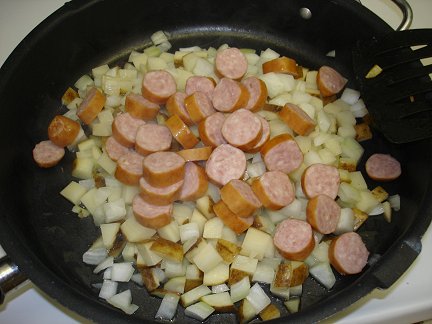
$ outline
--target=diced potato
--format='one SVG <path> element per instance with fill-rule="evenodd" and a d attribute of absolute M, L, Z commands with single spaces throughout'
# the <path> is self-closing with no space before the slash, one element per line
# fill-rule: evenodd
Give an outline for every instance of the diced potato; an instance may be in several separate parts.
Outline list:
<path fill-rule="evenodd" d="M 229 278 L 229 265 L 223 262 L 220 262 L 217 266 L 210 270 L 206 272 L 204 272 L 203 283 L 204 285 L 211 286 L 221 284 L 227 282 Z"/>
<path fill-rule="evenodd" d="M 204 273 L 209 271 L 216 267 L 219 263 L 223 261 L 222 257 L 221 257 L 217 251 L 211 244 L 207 244 L 204 248 L 202 248 L 200 252 L 193 257 L 193 261 L 201 271 L 205 272 Z"/>
<path fill-rule="evenodd" d="M 292 271 L 292 275 L 290 283 L 290 287 L 294 287 L 297 286 L 302 285 L 307 278 L 309 274 L 308 269 L 308 267 L 305 262 L 293 261 L 291 263 Z"/>
<path fill-rule="evenodd" d="M 371 192 L 373 196 L 378 200 L 376 201 L 382 202 L 386 200 L 389 196 L 389 195 L 385 190 L 385 189 L 380 186 L 376 186 Z"/>
<path fill-rule="evenodd" d="M 358 142 L 360 142 L 371 139 L 373 135 L 368 124 L 364 123 L 359 123 L 361 124 L 357 124 L 354 126 L 356 133 L 356 137 L 355 137 Z"/>
<path fill-rule="evenodd" d="M 355 219 L 353 210 L 350 208 L 342 208 L 338 223 L 336 229 L 333 233 L 336 235 L 339 235 L 348 232 L 354 231 L 354 223 Z"/>
<path fill-rule="evenodd" d="M 233 243 L 223 239 L 217 239 L 216 249 L 219 254 L 226 263 L 230 264 L 233 262 L 234 258 L 238 253 L 240 249 L 237 245 Z"/>
<path fill-rule="evenodd" d="M 273 286 L 277 288 L 281 288 L 281 287 L 285 288 L 289 288 L 291 286 L 292 272 L 292 268 L 291 263 L 282 263 L 278 266 L 273 282 Z"/>
<path fill-rule="evenodd" d="M 203 279 L 186 279 L 184 291 L 187 292 L 203 284 Z"/>
<path fill-rule="evenodd" d="M 390 203 L 387 201 L 386 201 L 382 203 L 384 211 L 383 216 L 384 214 L 384 218 L 389 224 L 391 221 L 392 211 Z"/>
<path fill-rule="evenodd" d="M 295 313 L 299 311 L 300 302 L 300 298 L 296 297 L 298 298 L 291 298 L 287 301 L 284 302 L 284 304 L 289 312 L 291 313 Z"/>
<path fill-rule="evenodd" d="M 243 255 L 255 258 L 261 261 L 265 256 L 270 257 L 274 255 L 274 246 L 272 237 L 269 234 L 252 227 L 250 227 L 247 231 L 244 239 L 242 244 L 240 253 Z"/>
<path fill-rule="evenodd" d="M 362 146 L 353 138 L 349 137 L 345 137 L 341 143 L 342 154 L 342 157 L 347 157 L 353 159 L 357 163 L 360 159 L 363 154 L 364 150 Z"/>
<path fill-rule="evenodd" d="M 253 227 L 259 230 L 267 233 L 271 235 L 272 235 L 275 229 L 275 226 L 268 216 L 264 215 L 256 215 L 254 219 Z"/>
<path fill-rule="evenodd" d="M 367 190 L 367 184 L 361 172 L 359 171 L 355 171 L 357 172 L 350 172 L 351 185 L 355 188 L 359 190 Z"/>
<path fill-rule="evenodd" d="M 149 292 L 153 291 L 154 290 L 160 286 L 160 282 L 153 268 L 139 268 L 139 273 L 140 271 L 143 281 L 144 285 Z"/>
<path fill-rule="evenodd" d="M 153 243 L 154 242 L 150 241 L 152 242 L 140 243 L 136 245 L 138 253 L 141 255 L 146 265 L 146 266 L 150 267 L 156 265 L 162 261 L 162 258 L 157 254 L 151 250 L 151 247 Z"/>
<path fill-rule="evenodd" d="M 196 255 L 200 253 L 203 248 L 207 245 L 207 243 L 205 239 L 198 239 L 198 240 L 195 247 L 191 248 L 185 255 L 189 262 L 193 263 L 193 259 Z"/>
<path fill-rule="evenodd" d="M 215 310 L 215 309 L 206 303 L 204 302 L 198 302 L 186 308 L 184 312 L 186 316 L 194 318 L 200 321 L 203 321 L 211 315 Z"/>
<path fill-rule="evenodd" d="M 87 188 L 74 181 L 71 181 L 60 193 L 60 194 L 75 205 L 79 205 L 81 197 L 88 191 Z"/>
<path fill-rule="evenodd" d="M 358 231 L 357 230 L 368 218 L 368 214 L 356 208 L 353 208 L 354 216 L 354 231 Z"/>
<path fill-rule="evenodd" d="M 222 292 L 224 293 L 210 294 L 206 295 L 202 297 L 201 298 L 201 302 L 202 301 L 214 308 L 216 311 L 221 312 L 234 312 L 236 309 L 232 301 L 231 302 L 230 294 L 227 292 Z"/>
<path fill-rule="evenodd" d="M 300 136 L 300 135 L 295 137 L 295 141 L 296 141 L 299 147 L 303 154 L 306 154 L 310 149 L 312 144 L 311 139 L 309 136 Z"/>
<path fill-rule="evenodd" d="M 234 269 L 243 271 L 249 274 L 249 275 L 253 275 L 253 274 L 256 270 L 258 259 L 245 256 L 241 255 L 236 255 L 238 256 L 235 256 L 234 260 L 231 266 L 231 269 Z"/>
<path fill-rule="evenodd" d="M 101 229 L 102 237 L 104 245 L 107 249 L 111 249 L 113 245 L 120 227 L 120 223 L 111 223 L 109 224 L 101 224 L 100 229 Z"/>
<path fill-rule="evenodd" d="M 222 221 L 219 217 L 215 217 L 210 219 L 205 223 L 203 233 L 203 237 L 207 239 L 218 239 L 222 237 L 222 233 L 224 225 Z"/>
<path fill-rule="evenodd" d="M 338 168 L 344 170 L 351 172 L 352 172 L 356 171 L 357 165 L 357 161 L 351 158 L 348 158 L 340 157 L 339 160 Z"/>
<path fill-rule="evenodd" d="M 117 163 L 112 160 L 109 158 L 108 154 L 104 152 L 97 160 L 97 165 L 101 167 L 103 169 L 109 174 L 113 175 L 116 169 Z"/>
<path fill-rule="evenodd" d="M 180 203 L 174 203 L 173 206 L 173 210 L 172 215 L 173 217 L 176 221 L 178 225 L 182 225 L 189 221 L 192 215 L 194 208 L 188 204 Z"/>
<path fill-rule="evenodd" d="M 360 191 L 360 200 L 357 202 L 355 207 L 360 210 L 364 212 L 368 213 L 376 207 L 379 203 L 379 202 L 372 193 L 368 190 L 362 190 L 364 191 Z"/>
<path fill-rule="evenodd" d="M 152 245 L 151 248 L 152 251 L 160 256 L 164 259 L 172 261 L 181 262 L 182 262 L 183 258 L 183 250 L 182 245 L 162 238 L 157 238 Z"/>
<path fill-rule="evenodd" d="M 360 192 L 355 187 L 350 184 L 345 182 L 341 182 L 339 186 L 338 195 L 342 201 L 348 204 L 355 205 L 360 199 Z"/>
<path fill-rule="evenodd" d="M 249 273 L 241 270 L 235 269 L 234 270 L 231 266 L 230 271 L 230 276 L 228 281 L 228 285 L 231 286 L 236 283 L 243 279 L 245 277 L 249 277 L 250 275 Z"/>
<path fill-rule="evenodd" d="M 255 308 L 256 314 L 260 313 L 264 308 L 268 306 L 271 302 L 270 298 L 267 295 L 258 283 L 255 283 L 251 288 L 249 293 L 247 297 L 246 298 L 253 306 Z"/>
<path fill-rule="evenodd" d="M 204 196 L 198 199 L 197 198 L 196 205 L 197 209 L 208 219 L 209 219 L 215 216 L 213 212 L 213 205 L 214 203 L 210 196 Z"/>
<path fill-rule="evenodd" d="M 200 210 L 194 209 L 190 219 L 190 222 L 195 223 L 198 225 L 200 236 L 202 236 L 204 229 L 205 223 L 207 222 L 207 218 L 199 211 Z"/>
<path fill-rule="evenodd" d="M 256 282 L 260 282 L 270 284 L 273 280 L 275 275 L 275 271 L 273 267 L 269 264 L 265 262 L 259 261 L 261 262 L 258 262 L 256 270 L 252 278 L 252 281 Z"/>
<path fill-rule="evenodd" d="M 275 319 L 280 317 L 281 315 L 280 311 L 274 304 L 270 304 L 259 313 L 259 315 L 263 321 L 265 321 Z"/>
<path fill-rule="evenodd" d="M 126 243 L 126 244 L 122 251 L 122 256 L 124 261 L 131 262 L 132 262 L 135 260 L 136 250 L 135 244 L 127 242 Z"/>
<path fill-rule="evenodd" d="M 240 304 L 238 311 L 238 315 L 239 321 L 242 324 L 246 323 L 253 319 L 256 315 L 256 313 L 255 309 L 251 303 L 246 299 L 243 299 Z"/>
<path fill-rule="evenodd" d="M 230 228 L 226 226 L 224 226 L 222 232 L 222 239 L 228 241 L 237 245 L 238 241 L 238 238 L 236 233 Z"/>
<path fill-rule="evenodd" d="M 157 230 L 158 235 L 162 238 L 170 241 L 175 243 L 179 241 L 180 241 L 179 227 L 176 221 L 172 221 L 172 222 Z"/>
<path fill-rule="evenodd" d="M 186 307 L 196 302 L 201 299 L 201 297 L 211 294 L 211 290 L 206 286 L 205 285 L 201 285 L 183 294 L 180 299 L 181 303 L 183 307 Z"/>
<path fill-rule="evenodd" d="M 349 173 L 349 171 L 342 169 L 338 169 L 340 180 L 342 182 L 351 183 L 351 179 Z"/>
<path fill-rule="evenodd" d="M 184 293 L 184 290 L 186 279 L 185 277 L 173 277 L 175 278 L 170 278 L 164 285 L 164 289 L 168 291 L 180 293 L 180 294 Z"/>
<path fill-rule="evenodd" d="M 188 263 L 189 262 L 185 259 L 184 258 L 183 262 L 169 261 L 165 259 L 163 259 L 161 264 L 161 268 L 164 269 L 166 277 L 169 278 L 185 276 Z"/>
<path fill-rule="evenodd" d="M 93 170 L 95 163 L 93 158 L 87 158 L 84 157 L 80 158 L 76 158 L 73 165 L 72 176 L 77 178 L 80 179 L 89 179 L 93 177 Z"/>
<path fill-rule="evenodd" d="M 136 221 L 135 217 L 129 217 L 126 221 L 122 223 L 121 228 L 121 230 L 123 234 L 129 242 L 142 242 L 151 238 L 156 232 L 156 230 L 142 226 L 141 224 Z"/>
<path fill-rule="evenodd" d="M 231 285 L 230 290 L 230 294 L 232 302 L 236 302 L 241 300 L 242 299 L 246 298 L 249 293 L 250 287 L 250 281 L 248 276 L 246 276 L 242 278 L 242 279 Z"/>
<path fill-rule="evenodd" d="M 81 200 L 81 202 L 91 214 L 95 214 L 94 213 L 98 206 L 95 201 L 95 195 L 97 191 L 97 189 L 96 188 L 92 188 L 83 195 L 80 200 Z"/>

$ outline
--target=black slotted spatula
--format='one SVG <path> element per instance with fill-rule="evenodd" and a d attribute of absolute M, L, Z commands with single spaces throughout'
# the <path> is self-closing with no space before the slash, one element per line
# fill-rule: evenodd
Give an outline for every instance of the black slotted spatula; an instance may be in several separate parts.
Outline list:
<path fill-rule="evenodd" d="M 413 29 L 415 30 L 397 31 L 388 34 L 381 38 L 376 38 L 366 41 L 359 41 L 353 50 L 353 66 L 359 88 L 374 125 L 389 141 L 400 144 L 407 143 L 432 137 L 432 81 L 429 75 L 432 70 L 432 29 Z M 420 60 L 431 58 L 424 66 Z"/>

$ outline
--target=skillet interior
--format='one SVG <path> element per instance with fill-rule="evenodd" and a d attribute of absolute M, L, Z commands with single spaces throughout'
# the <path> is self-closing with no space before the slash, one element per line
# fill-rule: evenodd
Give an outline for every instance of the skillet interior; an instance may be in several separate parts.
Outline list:
<path fill-rule="evenodd" d="M 178 1 L 160 0 L 156 1 L 75 1 L 68 3 L 30 34 L 18 47 L 2 68 L 0 84 L 0 105 L 3 115 L 0 129 L 4 158 L 0 160 L 1 194 L 1 224 L 0 229 L 2 245 L 35 284 L 66 306 L 91 319 L 102 322 L 152 320 L 160 302 L 159 298 L 147 298 L 146 290 L 133 288 L 133 301 L 142 306 L 135 315 L 129 317 L 99 301 L 91 284 L 102 280 L 92 275 L 92 268 L 82 264 L 82 254 L 98 234 L 90 219 L 79 220 L 70 210 L 72 206 L 57 194 L 71 179 L 70 174 L 73 157 L 69 153 L 58 167 L 47 170 L 37 169 L 30 154 L 35 143 L 46 138 L 47 125 L 54 115 L 65 112 L 59 101 L 66 88 L 74 83 L 77 78 L 97 65 L 124 61 L 128 52 L 144 47 L 150 43 L 149 37 L 154 31 L 162 29 L 171 33 L 174 48 L 196 45 L 203 47 L 218 46 L 224 43 L 261 50 L 269 47 L 285 55 L 296 58 L 299 64 L 313 68 L 326 64 L 334 66 L 353 81 L 349 51 L 352 41 L 391 31 L 387 25 L 354 1 L 278 1 L 271 4 L 267 1 Z M 366 150 L 364 158 L 375 152 L 391 153 L 403 164 L 403 175 L 398 181 L 384 186 L 392 193 L 401 193 L 403 209 L 394 215 L 393 223 L 388 224 L 380 217 L 370 218 L 360 231 L 371 253 L 379 260 L 360 275 L 340 278 L 330 293 L 310 278 L 305 285 L 301 312 L 289 317 L 293 321 L 312 321 L 324 318 L 344 308 L 374 288 L 388 286 L 402 274 L 420 250 L 419 240 L 431 220 L 430 203 L 425 197 L 430 197 L 431 159 L 430 140 L 404 146 L 392 146 L 377 134 L 372 142 L 365 144 Z M 207 322 L 234 321 L 234 315 L 215 315 Z M 312 19 L 302 19 L 298 11 L 303 7 L 310 8 Z M 177 317 L 178 322 L 193 322 L 179 311 Z M 336 59 L 329 58 L 324 54 L 336 48 Z"/>

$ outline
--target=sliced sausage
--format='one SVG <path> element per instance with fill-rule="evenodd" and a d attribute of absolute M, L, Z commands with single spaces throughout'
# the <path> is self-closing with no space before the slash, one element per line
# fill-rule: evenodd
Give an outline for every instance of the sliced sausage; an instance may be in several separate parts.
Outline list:
<path fill-rule="evenodd" d="M 291 260 L 302 261 L 306 259 L 315 247 L 315 241 L 312 228 L 307 222 L 295 219 L 287 219 L 278 224 L 275 231 L 273 241 L 276 248 L 283 257 Z"/>
<path fill-rule="evenodd" d="M 253 216 L 247 217 L 240 217 L 233 213 L 221 199 L 220 201 L 213 205 L 213 210 L 217 217 L 219 217 L 226 226 L 232 229 L 235 233 L 240 234 L 247 230 L 253 223 L 254 218 Z"/>
<path fill-rule="evenodd" d="M 112 136 L 111 136 L 106 140 L 105 145 L 105 149 L 107 153 L 111 160 L 116 161 L 123 155 L 127 154 L 130 150 L 130 149 L 126 147 L 121 144 Z"/>
<path fill-rule="evenodd" d="M 184 179 L 184 174 L 185 162 L 183 158 L 177 154 L 173 152 L 157 152 L 149 155 L 144 159 L 143 166 L 143 175 L 145 179 L 151 186 L 158 187 L 166 187 L 174 184 Z"/>
<path fill-rule="evenodd" d="M 160 107 L 159 105 L 148 100 L 141 95 L 133 93 L 129 93 L 126 97 L 125 102 L 125 110 L 132 116 L 136 118 L 146 120 L 146 121 L 153 120 L 159 112 Z"/>
<path fill-rule="evenodd" d="M 401 175 L 401 166 L 399 162 L 389 154 L 374 153 L 376 154 L 371 155 L 366 162 L 365 168 L 368 175 L 371 179 L 378 181 L 389 181 L 394 180 Z"/>
<path fill-rule="evenodd" d="M 184 103 L 185 99 L 187 96 L 185 93 L 181 92 L 177 92 L 169 98 L 166 104 L 166 107 L 171 116 L 174 115 L 178 115 L 181 120 L 188 126 L 192 126 L 194 123 L 191 119 L 187 110 Z"/>
<path fill-rule="evenodd" d="M 329 234 L 335 231 L 341 214 L 341 209 L 339 205 L 331 198 L 325 195 L 319 195 L 308 200 L 306 211 L 307 220 L 315 230 L 323 234 Z"/>
<path fill-rule="evenodd" d="M 80 124 L 77 122 L 69 118 L 62 115 L 56 115 L 52 120 L 49 125 L 48 130 L 48 137 L 52 142 L 58 146 L 64 147 L 69 145 L 73 143 L 80 131 Z"/>
<path fill-rule="evenodd" d="M 106 100 L 106 96 L 100 91 L 95 87 L 93 87 L 88 91 L 86 96 L 79 106 L 77 110 L 77 115 L 84 124 L 89 125 L 97 116 L 102 110 L 105 104 Z"/>
<path fill-rule="evenodd" d="M 228 144 L 223 144 L 214 149 L 206 164 L 206 173 L 210 180 L 217 185 L 222 186 L 226 184 L 233 179 L 240 179 L 243 175 L 246 169 L 246 158 L 243 152 L 239 149 L 232 146 Z"/>
<path fill-rule="evenodd" d="M 186 80 L 185 91 L 187 95 L 190 95 L 198 91 L 203 92 L 210 98 L 212 98 L 213 92 L 216 85 L 216 83 L 214 79 L 210 77 L 200 76 L 191 76 Z"/>
<path fill-rule="evenodd" d="M 198 128 L 199 133 L 201 141 L 206 145 L 213 147 L 216 147 L 222 144 L 226 144 L 227 143 L 223 136 L 221 131 L 223 124 L 225 120 L 225 116 L 222 113 L 218 112 L 209 116 L 199 123 Z"/>
<path fill-rule="evenodd" d="M 290 204 L 294 200 L 295 196 L 294 188 L 289 178 L 285 173 L 278 171 L 270 171 L 264 173 L 261 177 L 254 179 L 252 183 L 252 189 L 255 194 L 264 206 L 265 207 L 272 210 L 278 210 Z"/>
<path fill-rule="evenodd" d="M 339 171 L 336 167 L 328 165 L 318 163 L 311 165 L 305 169 L 302 175 L 301 183 L 304 194 L 310 199 L 315 197 L 319 195 L 326 195 L 332 199 L 335 199 L 338 193 L 340 181 Z"/>
<path fill-rule="evenodd" d="M 257 209 L 261 207 L 261 203 L 254 193 L 249 185 L 245 182 L 241 180 L 233 179 L 221 188 L 220 192 L 222 201 L 226 204 L 229 209 L 239 217 L 249 217 L 253 215 Z"/>
<path fill-rule="evenodd" d="M 159 104 L 165 104 L 170 96 L 172 96 L 176 91 L 176 82 L 173 76 L 169 72 L 162 70 L 157 70 L 146 73 L 143 79 L 142 86 L 142 94 L 144 97 L 152 102 Z"/>
<path fill-rule="evenodd" d="M 129 113 L 121 113 L 116 116 L 112 124 L 112 134 L 115 139 L 122 145 L 130 148 L 135 145 L 136 135 L 138 130 L 141 126 L 147 123 L 143 120 L 132 117 Z"/>
<path fill-rule="evenodd" d="M 33 150 L 33 158 L 39 167 L 45 168 L 49 168 L 54 166 L 59 163 L 62 158 L 64 157 L 65 153 L 65 148 L 58 146 L 49 140 L 45 140 L 40 142 L 41 143 L 36 144 Z"/>
<path fill-rule="evenodd" d="M 184 101 L 185 106 L 187 110 L 192 121 L 197 124 L 207 117 L 211 115 L 216 112 L 210 99 L 204 92 L 197 91 L 192 94 L 186 97 Z"/>
<path fill-rule="evenodd" d="M 246 151 L 254 148 L 257 143 L 261 140 L 262 130 L 262 124 L 259 118 L 255 114 L 248 110 L 243 108 L 236 111 L 231 114 L 226 118 L 221 131 L 223 136 L 228 143 L 234 146 Z"/>
<path fill-rule="evenodd" d="M 139 181 L 140 192 L 141 196 L 147 203 L 155 205 L 167 205 L 173 202 L 178 199 L 180 191 L 184 182 L 183 180 L 166 187 L 153 187 L 146 181 L 143 176 Z"/>
<path fill-rule="evenodd" d="M 176 153 L 183 157 L 186 162 L 193 161 L 204 161 L 208 160 L 212 152 L 212 147 L 208 146 L 204 147 L 189 149 L 179 151 Z"/>
<path fill-rule="evenodd" d="M 248 64 L 247 60 L 244 54 L 237 48 L 227 48 L 217 52 L 215 60 L 215 72 L 218 76 L 232 79 L 237 80 L 241 79 L 245 74 L 247 72 Z"/>
<path fill-rule="evenodd" d="M 279 116 L 293 131 L 299 135 L 306 136 L 310 134 L 315 128 L 316 122 L 305 112 L 301 108 L 294 104 L 287 103 L 278 113 Z"/>
<path fill-rule="evenodd" d="M 329 249 L 329 260 L 333 267 L 340 273 L 344 275 L 349 274 L 355 274 L 360 273 L 367 263 L 369 252 L 366 247 L 359 234 L 355 232 L 349 232 L 343 234 L 332 240 Z"/>
<path fill-rule="evenodd" d="M 232 112 L 247 105 L 250 96 L 246 86 L 241 83 L 228 78 L 222 78 L 217 85 L 213 93 L 212 102 L 215 109 L 222 112 Z"/>
<path fill-rule="evenodd" d="M 334 95 L 340 92 L 345 86 L 348 80 L 342 76 L 339 72 L 328 66 L 322 66 L 319 70 L 317 76 L 317 84 L 320 91 L 323 97 L 326 97 Z"/>
<path fill-rule="evenodd" d="M 115 178 L 121 182 L 127 185 L 138 185 L 139 181 L 143 174 L 143 161 L 144 157 L 133 151 L 131 151 L 126 154 L 120 157 L 117 162 L 117 166 L 115 172 Z"/>
<path fill-rule="evenodd" d="M 261 138 L 259 141 L 252 149 L 246 151 L 249 153 L 256 153 L 260 151 L 265 144 L 266 144 L 270 137 L 270 126 L 268 121 L 264 118 L 258 115 L 257 116 L 260 120 L 262 127 L 262 133 Z"/>
<path fill-rule="evenodd" d="M 298 145 L 292 136 L 288 134 L 282 134 L 277 136 L 276 136 L 265 143 L 260 152 L 264 162 L 266 166 L 269 171 L 280 171 L 288 174 L 289 173 L 297 169 L 302 164 L 303 160 L 303 155 Z"/>
<path fill-rule="evenodd" d="M 154 205 L 147 203 L 138 193 L 134 198 L 132 204 L 132 208 L 135 219 L 142 225 L 146 227 L 157 229 L 169 224 L 171 222 L 171 218 L 173 205 L 171 204 L 163 206 Z"/>
<path fill-rule="evenodd" d="M 155 124 L 146 124 L 141 126 L 140 126 L 136 134 L 135 143 L 135 150 L 139 153 L 143 155 L 147 155 L 155 152 L 162 151 L 166 151 L 170 149 L 172 140 L 172 136 L 170 130 L 166 126 Z"/>
<path fill-rule="evenodd" d="M 241 81 L 241 83 L 245 85 L 250 95 L 248 102 L 244 108 L 253 111 L 251 112 L 256 112 L 262 109 L 266 102 L 268 94 L 267 88 L 265 83 L 261 80 L 254 76 L 251 76 Z"/>
<path fill-rule="evenodd" d="M 195 136 L 187 125 L 181 120 L 179 116 L 174 115 L 165 121 L 165 124 L 169 129 L 172 135 L 176 140 L 179 143 L 186 149 L 193 148 L 199 141 L 196 136 Z"/>
<path fill-rule="evenodd" d="M 185 165 L 185 173 L 184 182 L 179 195 L 179 199 L 183 201 L 194 201 L 199 198 L 203 196 L 207 192 L 208 188 L 208 182 L 207 177 L 203 168 L 192 162 L 187 162 Z"/>
<path fill-rule="evenodd" d="M 263 73 L 269 73 L 271 72 L 288 74 L 292 75 L 295 79 L 300 77 L 299 72 L 296 61 L 293 59 L 284 56 L 266 62 L 262 64 Z"/>

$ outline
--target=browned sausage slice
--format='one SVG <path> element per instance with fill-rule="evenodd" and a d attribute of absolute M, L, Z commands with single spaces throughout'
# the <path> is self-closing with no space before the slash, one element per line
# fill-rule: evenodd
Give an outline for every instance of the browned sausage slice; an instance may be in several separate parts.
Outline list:
<path fill-rule="evenodd" d="M 267 120 L 262 117 L 258 115 L 256 116 L 260 119 L 262 126 L 262 133 L 261 138 L 257 144 L 251 149 L 246 152 L 250 153 L 256 153 L 260 151 L 265 144 L 266 144 L 270 137 L 270 126 Z"/>
<path fill-rule="evenodd" d="M 180 143 L 185 149 L 193 148 L 199 141 L 189 128 L 178 115 L 172 115 L 169 119 L 165 121 L 165 124 L 169 129 L 171 133 L 178 143 Z"/>
<path fill-rule="evenodd" d="M 284 56 L 266 62 L 262 64 L 263 73 L 269 73 L 271 72 L 288 74 L 292 75 L 295 79 L 299 77 L 299 72 L 296 61 L 293 59 Z"/>
<path fill-rule="evenodd" d="M 176 153 L 183 157 L 186 162 L 193 161 L 203 161 L 208 160 L 211 154 L 213 149 L 211 147 L 207 146 L 205 147 L 204 147 L 189 149 L 179 151 Z"/>
<path fill-rule="evenodd" d="M 301 182 L 303 191 L 306 196 L 310 199 L 319 195 L 326 195 L 331 198 L 335 199 L 338 193 L 340 181 L 339 173 L 337 168 L 333 166 L 317 163 L 319 164 L 313 164 L 306 168 L 302 176 Z"/>
<path fill-rule="evenodd" d="M 401 166 L 399 162 L 389 154 L 374 153 L 376 154 L 371 155 L 366 162 L 365 168 L 368 175 L 371 179 L 378 181 L 389 181 L 394 180 L 401 175 Z"/>
<path fill-rule="evenodd" d="M 48 137 L 52 142 L 58 146 L 64 147 L 69 145 L 73 143 L 77 136 L 80 130 L 80 124 L 77 122 L 69 118 L 62 115 L 56 115 L 50 123 L 48 129 Z"/>
<path fill-rule="evenodd" d="M 174 78 L 169 72 L 162 70 L 153 71 L 146 73 L 143 79 L 142 88 L 142 94 L 144 97 L 152 102 L 159 104 L 165 104 L 170 96 L 172 96 L 176 91 L 176 83 Z"/>
<path fill-rule="evenodd" d="M 138 193 L 134 198 L 132 204 L 132 209 L 136 220 L 143 226 L 152 228 L 157 229 L 163 227 L 171 222 L 171 217 L 173 205 L 171 204 L 163 206 L 154 205 L 147 203 Z"/>
<path fill-rule="evenodd" d="M 105 145 L 105 149 L 107 153 L 111 160 L 116 161 L 123 155 L 128 153 L 131 150 L 121 144 L 112 136 L 111 136 L 106 140 Z"/>
<path fill-rule="evenodd" d="M 224 112 L 232 112 L 247 105 L 250 96 L 246 86 L 241 83 L 228 78 L 222 78 L 217 85 L 214 90 L 212 100 L 214 108 L 219 111 Z"/>
<path fill-rule="evenodd" d="M 367 263 L 369 253 L 360 235 L 355 232 L 349 232 L 343 234 L 332 240 L 329 250 L 329 260 L 333 267 L 341 274 L 353 274 L 360 273 Z"/>
<path fill-rule="evenodd" d="M 133 93 L 129 93 L 126 97 L 125 102 L 125 108 L 126 112 L 130 113 L 130 115 L 136 118 L 141 119 L 148 121 L 154 119 L 158 113 L 160 108 L 159 105 L 148 100 L 141 95 Z"/>
<path fill-rule="evenodd" d="M 318 195 L 308 201 L 306 212 L 307 220 L 315 230 L 323 234 L 329 234 L 335 231 L 338 223 L 341 212 L 341 208 L 336 202 L 336 201 L 325 195 Z"/>
<path fill-rule="evenodd" d="M 125 184 L 130 185 L 138 185 L 140 179 L 143 174 L 143 161 L 144 157 L 133 151 L 131 151 L 124 155 L 123 155 L 118 159 L 115 174 L 116 179 Z"/>
<path fill-rule="evenodd" d="M 177 154 L 173 152 L 157 152 L 149 155 L 144 159 L 143 166 L 143 175 L 145 179 L 151 186 L 158 187 L 164 187 L 172 185 L 184 179 L 184 174 L 185 162 L 183 158 Z"/>
<path fill-rule="evenodd" d="M 185 175 L 184 182 L 179 195 L 179 199 L 183 201 L 193 201 L 203 196 L 207 192 L 208 186 L 208 181 L 204 169 L 192 162 L 187 162 L 185 166 Z"/>
<path fill-rule="evenodd" d="M 252 189 L 258 198 L 262 203 L 264 207 L 273 210 L 278 210 L 290 204 L 294 200 L 295 196 L 294 189 L 292 184 L 289 178 L 285 173 L 278 171 L 269 171 L 271 172 L 266 172 L 259 178 L 253 180 L 252 185 Z"/>
<path fill-rule="evenodd" d="M 252 76 L 241 81 L 246 87 L 249 92 L 250 96 L 248 102 L 244 108 L 252 111 L 253 112 L 257 112 L 263 108 L 267 99 L 268 93 L 266 85 L 263 81 L 256 77 Z"/>
<path fill-rule="evenodd" d="M 243 53 L 237 48 L 227 48 L 217 52 L 215 60 L 215 71 L 218 76 L 224 77 L 232 79 L 237 80 L 241 79 L 247 71 L 248 65 L 247 59 Z"/>
<path fill-rule="evenodd" d="M 315 241 L 312 228 L 307 222 L 295 219 L 287 219 L 279 223 L 275 231 L 273 242 L 278 251 L 283 257 L 291 260 L 302 261 L 306 259 L 315 247 Z"/>
<path fill-rule="evenodd" d="M 246 158 L 243 152 L 239 149 L 232 146 L 228 144 L 223 144 L 214 149 L 206 164 L 206 173 L 210 180 L 217 185 L 222 186 L 226 184 L 233 179 L 240 179 L 243 175 L 246 169 Z"/>
<path fill-rule="evenodd" d="M 302 164 L 303 160 L 303 155 L 299 147 L 296 142 L 291 135 L 287 134 L 281 134 L 271 139 L 264 145 L 260 151 L 264 162 L 268 170 L 273 171 L 280 171 L 285 173 L 289 173 L 297 169 Z"/>
<path fill-rule="evenodd" d="M 318 87 L 323 97 L 326 97 L 334 95 L 340 92 L 345 86 L 348 80 L 342 76 L 339 72 L 328 66 L 322 66 L 319 70 L 317 76 L 317 81 Z"/>
<path fill-rule="evenodd" d="M 261 207 L 261 203 L 254 193 L 249 185 L 245 182 L 241 180 L 233 179 L 221 188 L 220 192 L 222 201 L 226 204 L 229 209 L 239 217 L 249 217 L 253 215 L 257 209 Z"/>
<path fill-rule="evenodd" d="M 140 126 L 136 134 L 135 145 L 135 150 L 139 153 L 143 155 L 147 155 L 155 152 L 162 151 L 166 151 L 170 149 L 172 140 L 172 136 L 170 130 L 166 126 L 154 124 L 146 124 L 141 126 Z"/>
<path fill-rule="evenodd" d="M 192 94 L 186 97 L 184 101 L 187 110 L 192 121 L 197 124 L 207 117 L 211 115 L 216 112 L 210 99 L 204 92 L 197 91 Z"/>
<path fill-rule="evenodd" d="M 278 113 L 280 118 L 296 133 L 303 136 L 309 135 L 315 128 L 316 124 L 314 120 L 307 115 L 301 108 L 293 104 L 287 103 Z"/>
<path fill-rule="evenodd" d="M 215 214 L 219 217 L 226 226 L 232 229 L 235 233 L 240 234 L 247 230 L 253 223 L 254 218 L 253 216 L 247 217 L 240 217 L 233 213 L 221 199 L 220 201 L 213 205 L 213 210 Z"/>
<path fill-rule="evenodd" d="M 210 98 L 212 98 L 213 92 L 216 85 L 216 83 L 214 79 L 210 77 L 200 76 L 192 76 L 187 79 L 185 87 L 185 91 L 187 95 L 190 95 L 198 91 L 203 92 Z"/>
<path fill-rule="evenodd" d="M 174 115 L 178 115 L 181 120 L 187 125 L 190 126 L 194 124 L 194 123 L 191 119 L 187 110 L 184 103 L 185 99 L 187 96 L 185 93 L 181 92 L 177 92 L 169 98 L 166 104 L 166 107 L 171 116 Z"/>
<path fill-rule="evenodd" d="M 39 142 L 41 143 L 36 144 L 33 150 L 33 158 L 39 167 L 46 168 L 52 167 L 59 163 L 65 154 L 65 149 L 62 147 L 56 145 L 49 140 L 44 141 Z"/>
<path fill-rule="evenodd" d="M 128 113 L 122 113 L 117 115 L 114 119 L 112 126 L 112 134 L 115 139 L 122 145 L 130 148 L 134 146 L 137 132 L 140 126 L 147 124 L 145 121 L 133 117 Z"/>
<path fill-rule="evenodd" d="M 106 101 L 106 96 L 95 87 L 92 87 L 88 92 L 86 96 L 78 108 L 77 115 L 83 123 L 87 125 L 91 123 L 97 116 L 104 106 Z"/>
<path fill-rule="evenodd" d="M 217 112 L 208 117 L 204 120 L 199 123 L 198 128 L 199 133 L 201 141 L 206 145 L 213 147 L 216 147 L 222 144 L 226 144 L 226 141 L 223 136 L 221 131 L 223 124 L 225 120 L 225 116 L 221 113 Z"/>
<path fill-rule="evenodd" d="M 157 205 L 167 205 L 173 202 L 178 199 L 180 191 L 184 181 L 182 180 L 169 186 L 165 187 L 153 187 L 146 181 L 143 176 L 139 181 L 140 193 L 143 199 L 150 204 Z"/>

